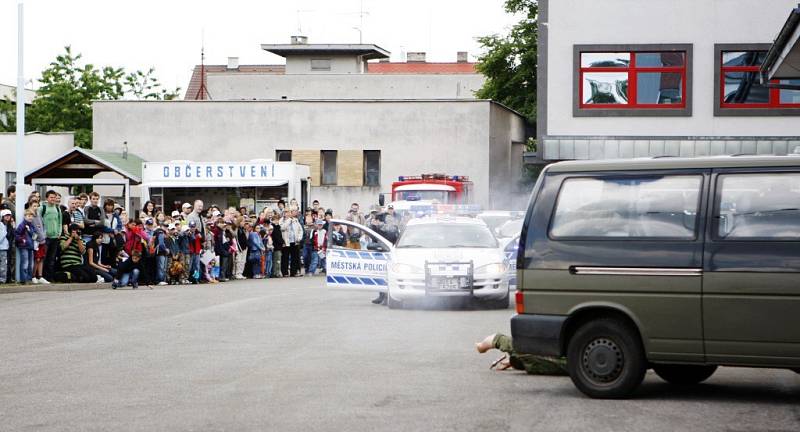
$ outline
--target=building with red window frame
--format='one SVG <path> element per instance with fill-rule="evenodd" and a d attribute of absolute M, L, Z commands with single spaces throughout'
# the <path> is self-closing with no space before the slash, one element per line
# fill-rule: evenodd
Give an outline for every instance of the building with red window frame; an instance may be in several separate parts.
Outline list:
<path fill-rule="evenodd" d="M 734 154 L 788 154 L 800 145 L 800 80 L 778 76 L 761 81 L 760 69 L 781 55 L 768 56 L 776 31 L 797 21 L 792 19 L 798 8 L 797 0 L 729 0 L 725 1 L 655 0 L 634 8 L 628 0 L 591 1 L 587 0 L 539 0 L 538 94 L 537 128 L 538 152 L 526 154 L 526 163 L 544 163 L 557 160 L 676 156 L 685 157 Z M 788 46 L 796 43 L 796 26 L 782 33 Z"/>

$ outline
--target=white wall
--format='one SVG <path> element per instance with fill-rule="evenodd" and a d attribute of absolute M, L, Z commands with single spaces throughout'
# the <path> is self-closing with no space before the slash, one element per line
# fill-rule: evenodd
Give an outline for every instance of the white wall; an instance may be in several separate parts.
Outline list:
<path fill-rule="evenodd" d="M 286 74 L 359 74 L 364 72 L 364 62 L 361 56 L 351 55 L 330 55 L 324 54 L 322 55 L 311 55 L 307 56 L 297 55 L 291 55 L 286 58 Z M 317 71 L 311 70 L 311 59 L 331 59 L 330 63 L 331 67 L 329 71 Z"/>
<path fill-rule="evenodd" d="M 292 75 L 276 75 L 239 73 L 235 74 L 225 73 L 219 74 L 209 73 L 206 78 L 209 92 L 214 100 L 228 100 L 281 99 L 285 97 L 289 99 L 475 99 L 474 93 L 483 86 L 485 79 L 481 74 L 394 74 L 389 75 L 375 74 L 362 74 L 344 75 L 340 74 Z"/>
<path fill-rule="evenodd" d="M 776 136 L 799 135 L 799 117 L 714 117 L 714 43 L 771 43 L 785 21 L 791 9 L 797 6 L 797 0 L 549 0 L 547 87 L 547 135 L 732 136 Z M 572 117 L 573 95 L 573 44 L 645 44 L 649 43 L 693 43 L 694 56 L 693 89 L 693 115 L 689 117 L 623 117 L 619 118 L 587 117 L 576 118 Z"/>
<path fill-rule="evenodd" d="M 510 146 L 509 136 L 523 136 L 522 122 L 508 119 L 493 126 L 489 114 L 490 101 L 315 101 L 180 101 L 158 102 L 117 101 L 94 103 L 94 146 L 96 150 L 121 151 L 121 142 L 128 141 L 129 151 L 151 161 L 185 159 L 197 161 L 242 161 L 259 158 L 274 158 L 275 149 L 360 149 L 381 150 L 381 191 L 387 192 L 398 176 L 435 172 L 470 176 L 474 182 L 477 202 L 485 206 L 489 205 L 489 137 L 491 128 L 514 128 L 513 132 L 497 133 L 496 146 Z M 310 199 L 319 198 L 325 206 L 343 212 L 351 201 L 375 203 L 378 189 L 357 187 L 312 188 Z M 501 157 L 492 159 L 505 167 L 509 162 Z"/>
<path fill-rule="evenodd" d="M 24 144 L 25 148 L 24 155 L 24 163 L 27 172 L 40 167 L 70 149 L 74 146 L 74 134 L 69 132 L 41 133 L 36 132 L 26 134 Z M 5 196 L 7 187 L 6 172 L 16 172 L 16 133 L 0 133 L 0 177 L 0 191 Z"/>

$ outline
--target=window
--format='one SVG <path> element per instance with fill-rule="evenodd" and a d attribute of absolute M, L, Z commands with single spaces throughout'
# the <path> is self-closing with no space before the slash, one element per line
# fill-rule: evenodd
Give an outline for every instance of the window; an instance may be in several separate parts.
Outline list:
<path fill-rule="evenodd" d="M 772 88 L 761 83 L 759 70 L 765 59 L 769 44 L 718 44 L 715 49 L 717 70 L 715 115 L 768 115 L 800 113 L 800 90 Z M 800 80 L 772 80 L 770 84 L 777 84 L 800 85 Z"/>
<path fill-rule="evenodd" d="M 583 238 L 655 238 L 694 239 L 702 176 L 678 176 L 627 177 L 607 178 L 568 178 L 562 185 L 550 231 L 552 237 Z"/>
<path fill-rule="evenodd" d="M 579 110 L 603 109 L 644 110 L 660 109 L 677 110 L 687 108 L 687 72 L 688 56 L 686 50 L 652 51 L 643 46 L 643 50 L 607 51 L 577 51 L 579 64 L 578 76 Z"/>
<path fill-rule="evenodd" d="M 279 162 L 290 162 L 292 159 L 292 151 L 290 150 L 276 150 L 275 152 L 276 154 L 275 159 Z"/>
<path fill-rule="evenodd" d="M 380 186 L 380 150 L 366 150 L 363 152 L 364 168 L 364 177 L 363 182 L 364 186 Z"/>
<path fill-rule="evenodd" d="M 0 192 L 5 193 L 10 185 L 12 185 L 16 184 L 16 172 L 5 172 L 5 180 L 6 190 L 0 191 Z"/>
<path fill-rule="evenodd" d="M 321 172 L 322 170 L 321 181 L 322 185 L 337 185 L 337 151 L 321 151 Z"/>
<path fill-rule="evenodd" d="M 800 240 L 800 173 L 776 173 L 774 174 L 752 174 L 720 175 L 717 182 L 720 191 L 716 214 L 718 222 L 717 234 L 720 239 L 777 239 Z"/>
<path fill-rule="evenodd" d="M 331 59 L 311 59 L 311 71 L 331 71 Z"/>

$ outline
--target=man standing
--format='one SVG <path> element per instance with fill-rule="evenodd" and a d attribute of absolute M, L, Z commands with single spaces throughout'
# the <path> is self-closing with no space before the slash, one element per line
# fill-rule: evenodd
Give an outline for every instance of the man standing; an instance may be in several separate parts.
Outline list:
<path fill-rule="evenodd" d="M 45 229 L 46 245 L 46 252 L 43 275 L 46 280 L 52 280 L 55 272 L 56 259 L 58 255 L 60 238 L 63 231 L 62 213 L 58 205 L 57 193 L 52 190 L 48 190 L 45 195 L 46 200 L 45 204 L 41 207 L 40 214 Z"/>
<path fill-rule="evenodd" d="M 5 207 L 14 212 L 16 209 L 15 199 L 16 197 L 16 186 L 12 184 L 7 189 L 7 195 L 3 202 L 7 207 Z"/>
<path fill-rule="evenodd" d="M 289 274 L 292 277 L 298 276 L 300 269 L 300 245 L 303 235 L 303 228 L 301 224 L 298 220 L 298 210 L 295 208 L 291 208 L 286 212 L 287 216 L 281 221 L 281 227 L 284 232 L 285 237 L 284 250 L 281 266 L 281 272 L 285 275 Z M 287 254 L 289 259 L 287 261 Z"/>
<path fill-rule="evenodd" d="M 360 207 L 358 203 L 352 203 L 350 210 L 345 220 L 361 225 L 365 225 L 365 218 L 359 211 Z M 360 230 L 348 226 L 348 234 L 349 232 L 347 248 L 352 249 L 361 249 L 360 239 L 362 234 Z"/>
<path fill-rule="evenodd" d="M 99 193 L 93 191 L 89 195 L 89 205 L 86 206 L 83 213 L 84 217 L 84 242 L 87 243 L 90 241 L 86 238 L 90 238 L 97 233 L 103 233 L 101 228 L 103 224 L 102 217 L 103 219 L 103 212 L 99 205 L 100 197 Z"/>
<path fill-rule="evenodd" d="M 201 235 L 203 241 L 205 240 L 206 232 L 206 228 L 204 219 L 201 214 L 204 208 L 204 203 L 200 200 L 196 200 L 193 207 L 192 211 L 188 214 L 187 218 L 187 222 L 194 222 L 197 229 Z"/>
<path fill-rule="evenodd" d="M 188 203 L 183 203 L 182 208 L 182 217 L 181 224 L 185 226 L 189 225 L 188 224 L 188 219 L 189 215 L 193 212 L 193 208 L 192 204 Z"/>

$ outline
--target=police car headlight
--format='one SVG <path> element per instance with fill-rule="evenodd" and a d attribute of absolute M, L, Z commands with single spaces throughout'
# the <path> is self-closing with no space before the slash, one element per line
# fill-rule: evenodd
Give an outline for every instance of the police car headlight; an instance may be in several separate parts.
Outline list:
<path fill-rule="evenodd" d="M 504 273 L 508 271 L 508 265 L 505 263 L 494 263 L 486 265 L 475 268 L 475 274 L 493 274 Z"/>
<path fill-rule="evenodd" d="M 394 263 L 392 266 L 392 270 L 394 273 L 405 274 L 419 274 L 423 273 L 423 269 L 418 267 L 407 264 L 398 263 Z"/>

